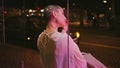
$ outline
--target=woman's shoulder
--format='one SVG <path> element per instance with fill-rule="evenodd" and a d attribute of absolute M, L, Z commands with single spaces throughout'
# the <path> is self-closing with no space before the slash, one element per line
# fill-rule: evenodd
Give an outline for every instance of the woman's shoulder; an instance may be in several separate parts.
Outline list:
<path fill-rule="evenodd" d="M 67 34 L 66 33 L 56 32 L 57 33 L 53 33 L 51 36 L 51 38 L 55 39 L 56 40 L 61 40 L 67 38 Z"/>
<path fill-rule="evenodd" d="M 59 32 L 55 32 L 51 33 L 44 30 L 39 36 L 39 37 L 46 36 L 51 39 L 56 40 L 61 39 L 67 37 L 67 33 Z"/>

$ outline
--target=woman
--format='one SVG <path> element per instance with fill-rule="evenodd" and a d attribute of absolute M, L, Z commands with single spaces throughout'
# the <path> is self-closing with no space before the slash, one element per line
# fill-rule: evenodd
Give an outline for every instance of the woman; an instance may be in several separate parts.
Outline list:
<path fill-rule="evenodd" d="M 66 17 L 64 16 L 64 12 L 62 8 L 63 7 L 61 7 L 57 5 L 50 5 L 45 8 L 45 16 L 47 17 L 48 21 L 48 23 L 46 29 L 40 34 L 38 38 L 37 43 L 38 48 L 40 51 L 41 64 L 43 68 L 87 68 L 87 64 L 78 46 L 77 45 L 67 33 L 66 33 L 68 29 L 68 23 Z M 61 27 L 63 28 L 62 32 L 58 32 L 58 28 Z"/>

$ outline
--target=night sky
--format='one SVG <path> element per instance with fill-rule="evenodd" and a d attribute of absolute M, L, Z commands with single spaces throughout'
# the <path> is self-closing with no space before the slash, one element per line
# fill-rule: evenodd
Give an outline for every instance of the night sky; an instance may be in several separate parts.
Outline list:
<path fill-rule="evenodd" d="M 67 2 L 67 0 L 3 0 L 5 1 L 5 5 L 8 7 L 17 7 L 26 6 L 27 8 L 30 7 L 40 6 L 44 7 L 45 5 L 52 4 L 58 4 L 62 6 L 66 6 Z M 97 5 L 99 5 L 97 4 L 101 2 L 102 4 L 102 0 L 88 0 L 90 1 L 86 0 L 69 0 L 70 4 L 75 3 L 80 6 L 87 7 L 91 7 L 89 6 L 93 7 Z"/>
<path fill-rule="evenodd" d="M 23 7 L 30 8 L 37 7 L 38 6 L 43 7 L 49 4 L 58 4 L 62 6 L 66 7 L 67 3 L 67 0 L 4 0 L 5 2 L 5 6 L 8 7 L 14 7 L 19 8 Z M 71 6 L 73 2 L 74 3 L 78 4 L 76 5 L 78 6 L 87 8 L 85 7 L 93 7 L 98 4 L 99 1 L 102 1 L 100 0 L 90 0 L 88 3 L 88 0 L 69 0 Z"/>
<path fill-rule="evenodd" d="M 8 7 L 23 8 L 21 7 L 30 8 L 39 7 L 43 7 L 49 4 L 58 4 L 62 6 L 66 6 L 66 2 L 68 1 L 65 0 L 4 0 L 5 6 Z"/>
<path fill-rule="evenodd" d="M 38 7 L 43 8 L 47 5 L 50 4 L 57 4 L 63 6 L 61 7 L 66 7 L 67 5 L 67 0 L 3 0 L 4 1 L 4 4 L 6 8 L 10 7 L 19 8 L 34 8 Z M 102 3 L 103 0 L 69 0 L 69 4 L 71 9 L 72 9 L 71 5 L 74 3 L 76 3 L 76 6 L 74 7 L 78 7 L 86 9 L 90 9 L 99 10 L 97 9 L 101 10 L 105 7 L 100 5 L 103 5 L 103 1 Z M 115 11 L 118 13 L 120 13 L 120 7 L 119 9 L 120 5 L 120 0 L 114 0 L 115 2 Z M 108 0 L 109 2 L 108 3 L 113 0 Z M 3 1 L 1 0 L 0 1 Z"/>

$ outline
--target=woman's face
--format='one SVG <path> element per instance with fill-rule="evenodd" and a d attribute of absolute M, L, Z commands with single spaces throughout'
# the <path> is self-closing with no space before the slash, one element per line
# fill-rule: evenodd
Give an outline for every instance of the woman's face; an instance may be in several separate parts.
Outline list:
<path fill-rule="evenodd" d="M 62 8 L 58 10 L 60 11 L 57 13 L 56 20 L 59 26 L 61 27 L 65 26 L 67 22 L 65 21 L 67 20 L 64 14 L 64 12 Z"/>

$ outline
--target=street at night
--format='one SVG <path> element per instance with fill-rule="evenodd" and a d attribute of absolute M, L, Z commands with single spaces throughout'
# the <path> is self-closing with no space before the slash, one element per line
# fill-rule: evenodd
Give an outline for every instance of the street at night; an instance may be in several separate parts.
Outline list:
<path fill-rule="evenodd" d="M 45 14 L 45 6 L 52 4 L 59 5 L 63 9 L 62 14 L 65 18 L 65 22 L 69 23 L 68 30 L 67 34 L 68 33 L 78 46 L 82 52 L 89 53 L 91 54 L 108 68 L 120 68 L 120 17 L 120 10 L 119 8 L 120 4 L 120 0 L 89 0 L 91 1 L 85 0 L 11 0 L 1 0 L 0 3 L 0 68 L 41 68 L 40 62 L 41 62 L 39 50 L 37 48 L 37 40 L 40 33 L 43 32 L 48 24 L 48 21 Z M 60 32 L 65 29 L 64 28 L 62 24 L 62 29 L 60 25 L 56 30 L 56 31 Z M 48 49 L 45 51 L 50 51 L 52 50 Z M 58 23 L 57 19 L 54 21 Z M 55 17 L 59 17 L 61 16 L 57 16 Z M 62 22 L 61 18 L 60 19 Z M 55 49 L 58 50 L 60 49 Z M 62 52 L 65 53 L 67 52 Z"/>

